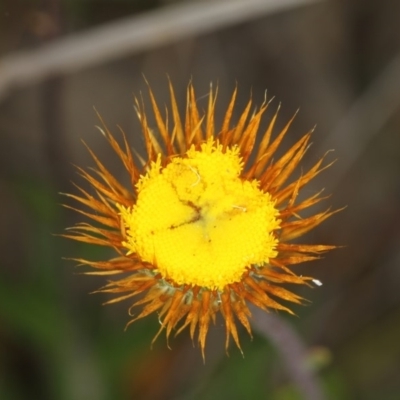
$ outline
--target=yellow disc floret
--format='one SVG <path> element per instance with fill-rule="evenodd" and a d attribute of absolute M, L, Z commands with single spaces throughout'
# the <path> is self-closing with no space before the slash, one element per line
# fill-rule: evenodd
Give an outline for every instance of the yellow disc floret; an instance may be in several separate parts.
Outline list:
<path fill-rule="evenodd" d="M 270 195 L 260 190 L 258 180 L 247 181 L 240 178 L 242 164 L 238 149 L 234 147 L 223 150 L 222 146 L 212 139 L 201 146 L 200 150 L 190 149 L 184 157 L 176 157 L 162 169 L 160 158 L 151 166 L 147 174 L 141 177 L 137 185 L 137 203 L 129 208 L 119 207 L 126 234 L 126 241 L 122 243 L 128 250 L 128 254 L 137 253 L 141 259 L 153 264 L 165 279 L 169 279 L 179 285 L 187 284 L 221 290 L 226 285 L 239 281 L 246 268 L 255 265 L 261 266 L 277 255 L 276 248 L 277 241 L 273 233 L 279 226 L 278 214 Z"/>

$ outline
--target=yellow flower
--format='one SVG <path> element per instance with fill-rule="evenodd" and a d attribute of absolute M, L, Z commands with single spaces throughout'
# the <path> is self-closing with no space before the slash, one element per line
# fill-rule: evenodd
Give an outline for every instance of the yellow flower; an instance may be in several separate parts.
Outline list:
<path fill-rule="evenodd" d="M 77 260 L 96 269 L 92 274 L 105 275 L 124 274 L 123 278 L 111 281 L 99 291 L 118 294 L 110 303 L 141 295 L 128 311 L 134 318 L 127 324 L 156 312 L 160 315 L 161 327 L 155 338 L 165 329 L 168 338 L 173 329 L 178 333 L 188 326 L 192 340 L 198 328 L 198 339 L 203 355 L 209 326 L 220 311 L 225 321 L 227 348 L 231 335 L 240 349 L 236 323 L 237 319 L 251 335 L 249 302 L 263 309 L 291 310 L 277 301 L 301 303 L 301 297 L 282 287 L 281 283 L 306 284 L 313 278 L 296 275 L 288 266 L 318 258 L 319 254 L 335 247 L 326 245 L 294 244 L 289 242 L 311 230 L 334 213 L 328 210 L 302 219 L 299 213 L 323 199 L 318 193 L 298 202 L 298 193 L 312 179 L 331 164 L 323 166 L 323 158 L 305 173 L 290 181 L 292 175 L 308 148 L 311 132 L 307 133 L 279 158 L 275 154 L 291 123 L 293 118 L 273 140 L 272 134 L 278 110 L 264 133 L 257 138 L 260 122 L 269 102 L 251 115 L 251 99 L 235 125 L 231 121 L 236 95 L 234 91 L 221 126 L 216 130 L 214 119 L 216 94 L 210 89 L 207 111 L 203 116 L 199 111 L 193 86 L 188 86 L 185 120 L 180 118 L 173 88 L 170 83 L 171 109 L 173 124 L 172 131 L 163 119 L 150 87 L 149 93 L 157 130 L 150 129 L 142 101 L 135 100 L 147 152 L 147 161 L 132 153 L 125 135 L 122 147 L 105 126 L 102 132 L 121 160 L 130 178 L 131 186 L 124 188 L 89 149 L 97 167 L 93 173 L 79 168 L 80 173 L 96 191 L 96 197 L 79 187 L 80 195 L 67 195 L 91 210 L 73 209 L 93 220 L 95 224 L 79 223 L 65 236 L 79 241 L 111 247 L 118 253 L 116 257 L 106 261 Z M 133 306 L 142 306 L 134 317 Z"/>

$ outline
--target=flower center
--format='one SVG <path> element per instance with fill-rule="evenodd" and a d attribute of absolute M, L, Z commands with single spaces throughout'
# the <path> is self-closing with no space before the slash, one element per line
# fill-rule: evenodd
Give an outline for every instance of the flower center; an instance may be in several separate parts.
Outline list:
<path fill-rule="evenodd" d="M 126 241 L 122 243 L 128 250 L 128 254 L 137 253 L 142 260 L 152 263 L 164 277 L 180 285 L 188 284 L 220 290 L 226 285 L 240 280 L 247 267 L 254 265 L 263 265 L 276 256 L 277 240 L 273 234 L 274 230 L 279 229 L 278 213 L 269 194 L 260 190 L 258 180 L 246 181 L 239 178 L 243 167 L 238 148 L 234 147 L 222 151 L 222 146 L 211 139 L 201 146 L 201 150 L 189 149 L 184 157 L 175 157 L 166 167 L 161 168 L 160 157 L 151 167 L 148 173 L 141 178 L 137 185 L 138 195 L 136 204 L 129 208 L 119 206 L 126 234 Z"/>

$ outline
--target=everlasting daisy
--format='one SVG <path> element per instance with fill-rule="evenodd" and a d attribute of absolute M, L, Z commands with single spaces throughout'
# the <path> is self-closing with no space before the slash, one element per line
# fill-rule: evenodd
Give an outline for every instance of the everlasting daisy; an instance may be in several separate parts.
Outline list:
<path fill-rule="evenodd" d="M 237 321 L 251 334 L 249 303 L 265 310 L 275 309 L 293 312 L 280 302 L 301 303 L 301 298 L 280 284 L 308 284 L 313 278 L 295 275 L 290 266 L 318 258 L 320 254 L 335 247 L 330 245 L 289 243 L 315 227 L 334 213 L 328 210 L 303 218 L 299 214 L 323 199 L 320 192 L 298 202 L 298 196 L 303 187 L 328 166 L 321 159 L 307 171 L 291 177 L 308 149 L 311 133 L 307 133 L 278 159 L 275 153 L 292 123 L 293 117 L 277 135 L 272 135 L 278 111 L 274 115 L 265 132 L 259 132 L 259 126 L 268 104 L 264 102 L 259 110 L 251 114 L 252 103 L 251 99 L 236 123 L 231 121 L 236 97 L 235 89 L 220 127 L 214 124 L 216 93 L 210 90 L 206 112 L 199 110 L 193 85 L 188 86 L 185 118 L 180 118 L 173 88 L 170 83 L 172 129 L 162 116 L 151 89 L 149 93 L 155 126 L 150 126 L 142 101 L 135 100 L 147 154 L 145 159 L 133 152 L 124 133 L 120 144 L 104 124 L 101 131 L 124 165 L 130 180 L 130 187 L 123 186 L 89 148 L 97 169 L 89 171 L 78 168 L 81 175 L 92 186 L 94 194 L 78 187 L 80 195 L 67 194 L 87 209 L 72 208 L 90 219 L 92 223 L 79 223 L 64 236 L 80 241 L 114 248 L 116 257 L 106 261 L 76 260 L 95 269 L 97 275 L 123 275 L 120 279 L 112 280 L 99 291 L 117 294 L 109 303 L 136 297 L 128 313 L 133 317 L 128 324 L 154 313 L 158 314 L 161 326 L 155 338 L 165 329 L 167 339 L 173 331 L 177 334 L 188 327 L 192 339 L 197 335 L 203 358 L 209 324 L 221 313 L 226 326 L 226 349 L 231 336 L 240 349 Z"/>

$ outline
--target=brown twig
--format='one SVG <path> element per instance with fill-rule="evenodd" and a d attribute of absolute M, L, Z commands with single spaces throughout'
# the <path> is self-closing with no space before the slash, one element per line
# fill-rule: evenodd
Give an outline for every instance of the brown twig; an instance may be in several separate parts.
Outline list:
<path fill-rule="evenodd" d="M 205 2 L 201 1 L 185 2 L 157 9 L 153 11 L 137 15 L 77 34 L 56 40 L 35 50 L 18 52 L 0 59 L 0 101 L 12 87 L 40 81 L 50 76 L 69 73 L 140 51 L 147 50 L 174 42 L 181 39 L 202 34 L 265 15 L 303 5 L 315 3 L 322 0 L 221 0 Z"/>

